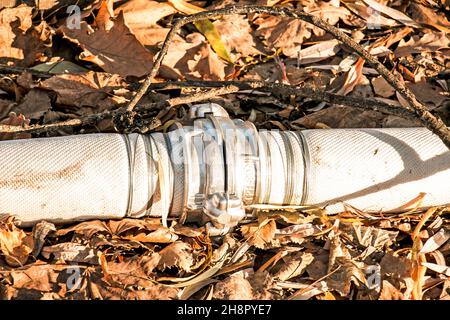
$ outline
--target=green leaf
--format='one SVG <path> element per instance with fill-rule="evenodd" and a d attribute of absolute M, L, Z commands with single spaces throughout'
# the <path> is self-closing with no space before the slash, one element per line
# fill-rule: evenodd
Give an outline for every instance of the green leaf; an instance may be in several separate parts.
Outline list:
<path fill-rule="evenodd" d="M 84 68 L 73 63 L 69 61 L 57 61 L 59 62 L 43 63 L 35 66 L 30 69 L 43 72 L 47 72 L 52 74 L 73 73 L 84 73 L 89 71 L 88 69 Z"/>
<path fill-rule="evenodd" d="M 210 20 L 202 20 L 200 21 L 194 22 L 195 27 L 204 35 L 210 44 L 213 49 L 218 55 L 222 59 L 230 63 L 234 63 L 223 43 L 221 39 L 220 35 L 214 25 Z"/>

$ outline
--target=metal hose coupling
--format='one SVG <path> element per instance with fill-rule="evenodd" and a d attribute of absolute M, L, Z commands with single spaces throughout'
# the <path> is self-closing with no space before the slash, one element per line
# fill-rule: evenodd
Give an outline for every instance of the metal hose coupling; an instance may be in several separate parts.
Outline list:
<path fill-rule="evenodd" d="M 92 219 L 114 219 L 126 217 L 160 216 L 166 226 L 168 216 L 182 221 L 196 221 L 206 225 L 213 236 L 225 233 L 252 215 L 255 205 L 298 206 L 320 206 L 331 214 L 345 210 L 347 204 L 365 211 L 400 211 L 405 209 L 405 203 L 420 196 L 422 207 L 450 204 L 450 152 L 439 138 L 424 128 L 358 129 L 318 129 L 298 131 L 257 130 L 251 122 L 230 118 L 225 109 L 216 104 L 208 103 L 191 107 L 188 120 L 182 122 L 173 122 L 168 131 L 148 134 L 94 134 L 6 141 L 0 142 L 0 214 L 12 214 L 25 226 L 44 220 L 61 223 Z"/>

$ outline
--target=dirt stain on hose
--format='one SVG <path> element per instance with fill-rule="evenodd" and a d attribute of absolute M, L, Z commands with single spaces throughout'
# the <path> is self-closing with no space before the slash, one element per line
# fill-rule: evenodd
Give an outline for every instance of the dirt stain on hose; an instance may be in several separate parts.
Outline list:
<path fill-rule="evenodd" d="M 39 189 L 45 186 L 49 182 L 60 180 L 73 180 L 80 177 L 84 174 L 81 169 L 83 164 L 86 160 L 81 160 L 76 163 L 68 166 L 64 168 L 53 172 L 44 171 L 40 171 L 28 170 L 30 171 L 17 170 L 21 172 L 16 174 L 15 174 L 10 178 L 4 180 L 0 180 L 0 188 L 19 189 Z"/>

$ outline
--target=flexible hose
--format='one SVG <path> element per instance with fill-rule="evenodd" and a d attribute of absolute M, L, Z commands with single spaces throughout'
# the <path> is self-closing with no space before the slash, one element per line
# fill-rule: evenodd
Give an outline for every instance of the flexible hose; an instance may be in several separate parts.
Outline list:
<path fill-rule="evenodd" d="M 200 214 L 209 198 L 210 215 L 256 204 L 291 205 L 312 205 L 324 207 L 331 213 L 343 211 L 344 202 L 362 210 L 386 211 L 398 208 L 421 193 L 425 193 L 423 207 L 450 204 L 450 152 L 439 138 L 424 128 L 378 129 L 335 129 L 307 130 L 296 132 L 264 131 L 257 132 L 250 123 L 238 120 L 232 121 L 223 115 L 216 118 L 207 115 L 192 126 L 184 126 L 167 133 L 154 133 L 147 135 L 97 134 L 17 140 L 0 142 L 0 214 L 12 214 L 24 225 L 31 225 L 42 219 L 57 223 L 83 220 L 149 216 L 178 217 Z M 218 126 L 225 132 L 221 137 L 217 132 Z M 226 198 L 209 196 L 224 193 Z"/>

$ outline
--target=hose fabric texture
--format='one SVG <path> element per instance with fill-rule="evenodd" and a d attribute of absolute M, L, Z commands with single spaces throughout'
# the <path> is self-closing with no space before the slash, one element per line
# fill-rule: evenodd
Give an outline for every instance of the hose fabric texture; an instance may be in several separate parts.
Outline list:
<path fill-rule="evenodd" d="M 422 193 L 426 193 L 422 203 L 424 207 L 450 203 L 450 152 L 436 135 L 423 128 L 379 129 L 333 129 L 290 132 L 247 130 L 248 124 L 239 123 L 233 134 L 244 138 L 225 154 L 218 139 L 209 139 L 208 148 L 204 147 L 206 134 L 188 129 L 146 135 L 94 134 L 49 138 L 26 139 L 0 142 L 0 214 L 13 214 L 24 225 L 31 225 L 41 220 L 58 223 L 94 219 L 152 216 L 178 216 L 201 209 L 208 183 L 215 191 L 232 186 L 234 194 L 243 201 L 245 207 L 255 204 L 292 205 L 314 205 L 325 207 L 331 213 L 342 211 L 346 203 L 363 210 L 383 211 L 396 209 Z M 200 144 L 193 143 L 193 137 L 200 139 Z M 212 159 L 212 163 L 205 163 L 204 159 Z"/>

